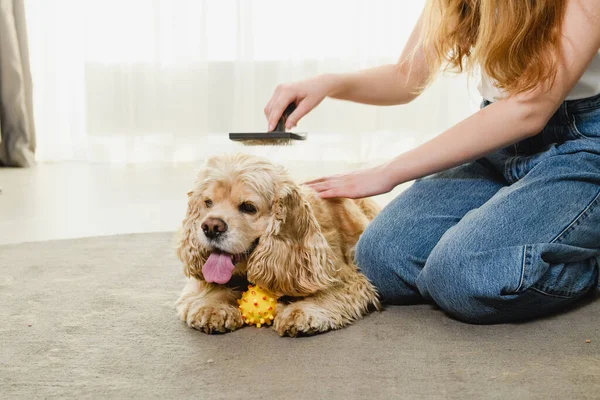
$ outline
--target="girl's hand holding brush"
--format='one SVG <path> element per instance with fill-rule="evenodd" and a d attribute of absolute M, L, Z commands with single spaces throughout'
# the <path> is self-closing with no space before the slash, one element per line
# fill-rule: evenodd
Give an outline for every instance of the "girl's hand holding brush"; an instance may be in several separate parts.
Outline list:
<path fill-rule="evenodd" d="M 334 75 L 321 75 L 307 80 L 289 84 L 283 84 L 278 86 L 265 108 L 264 111 L 268 121 L 268 131 L 273 131 L 287 106 L 292 103 L 296 103 L 296 109 L 287 119 L 285 129 L 290 130 L 297 124 L 300 119 L 323 101 L 325 97 L 332 95 L 336 87 L 338 80 Z"/>

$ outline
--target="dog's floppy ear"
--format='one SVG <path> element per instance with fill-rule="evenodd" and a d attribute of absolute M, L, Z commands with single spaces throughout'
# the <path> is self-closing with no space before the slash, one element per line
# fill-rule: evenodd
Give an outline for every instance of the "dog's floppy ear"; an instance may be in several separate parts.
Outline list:
<path fill-rule="evenodd" d="M 268 288 L 279 295 L 298 296 L 306 296 L 326 288 L 337 281 L 332 274 L 334 266 L 333 254 L 321 230 L 308 202 L 304 199 L 299 187 L 290 181 L 283 183 L 276 195 L 272 209 L 272 214 L 265 234 L 259 240 L 258 246 L 252 253 L 248 261 L 248 280 L 258 285 Z"/>
<path fill-rule="evenodd" d="M 200 210 L 201 194 L 194 191 L 188 192 L 188 205 L 185 218 L 179 231 L 178 243 L 176 252 L 178 257 L 183 264 L 184 268 L 184 272 L 187 277 L 193 277 L 200 280 L 204 280 L 202 273 L 202 268 L 208 257 L 206 251 L 199 243 L 197 237 L 197 225 L 195 222 L 199 219 Z"/>

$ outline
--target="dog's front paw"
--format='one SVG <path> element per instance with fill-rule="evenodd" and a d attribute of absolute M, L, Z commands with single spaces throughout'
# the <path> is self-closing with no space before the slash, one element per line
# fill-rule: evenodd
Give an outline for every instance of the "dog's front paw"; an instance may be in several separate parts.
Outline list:
<path fill-rule="evenodd" d="M 196 308 L 192 305 L 187 313 L 185 320 L 189 327 L 202 331 L 208 334 L 215 332 L 223 332 L 233 331 L 241 327 L 243 323 L 239 310 L 234 306 L 227 304 L 206 304 Z"/>
<path fill-rule="evenodd" d="M 274 320 L 273 329 L 281 336 L 287 335 L 294 338 L 300 334 L 310 335 L 331 330 L 333 325 L 325 318 L 324 314 L 314 307 L 303 307 L 302 305 L 293 303 L 286 306 L 279 305 L 277 315 Z"/>

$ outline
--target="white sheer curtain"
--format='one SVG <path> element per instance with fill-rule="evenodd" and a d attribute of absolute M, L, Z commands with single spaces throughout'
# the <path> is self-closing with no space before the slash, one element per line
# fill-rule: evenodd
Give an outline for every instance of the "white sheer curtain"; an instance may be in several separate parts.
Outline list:
<path fill-rule="evenodd" d="M 480 99 L 464 77 L 443 77 L 412 105 L 397 107 L 374 107 L 328 100 L 303 120 L 296 129 L 309 132 L 308 142 L 290 147 L 268 148 L 248 148 L 229 141 L 227 133 L 231 131 L 262 131 L 266 129 L 263 108 L 277 84 L 301 79 L 325 72 L 349 71 L 396 61 L 425 1 L 366 0 L 28 0 L 27 7 L 38 145 L 37 158 L 41 161 L 81 160 L 123 163 L 196 161 L 220 152 L 241 150 L 266 155 L 276 160 L 310 162 L 315 164 L 344 163 L 355 166 L 387 159 L 438 133 L 472 112 Z"/>

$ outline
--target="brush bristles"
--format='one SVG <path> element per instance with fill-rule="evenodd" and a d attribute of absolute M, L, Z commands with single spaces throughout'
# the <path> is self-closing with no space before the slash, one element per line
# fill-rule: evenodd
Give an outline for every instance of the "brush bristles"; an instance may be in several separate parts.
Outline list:
<path fill-rule="evenodd" d="M 247 146 L 285 146 L 293 144 L 293 140 L 288 138 L 284 138 L 282 139 L 257 139 L 239 140 L 240 143 Z"/>

